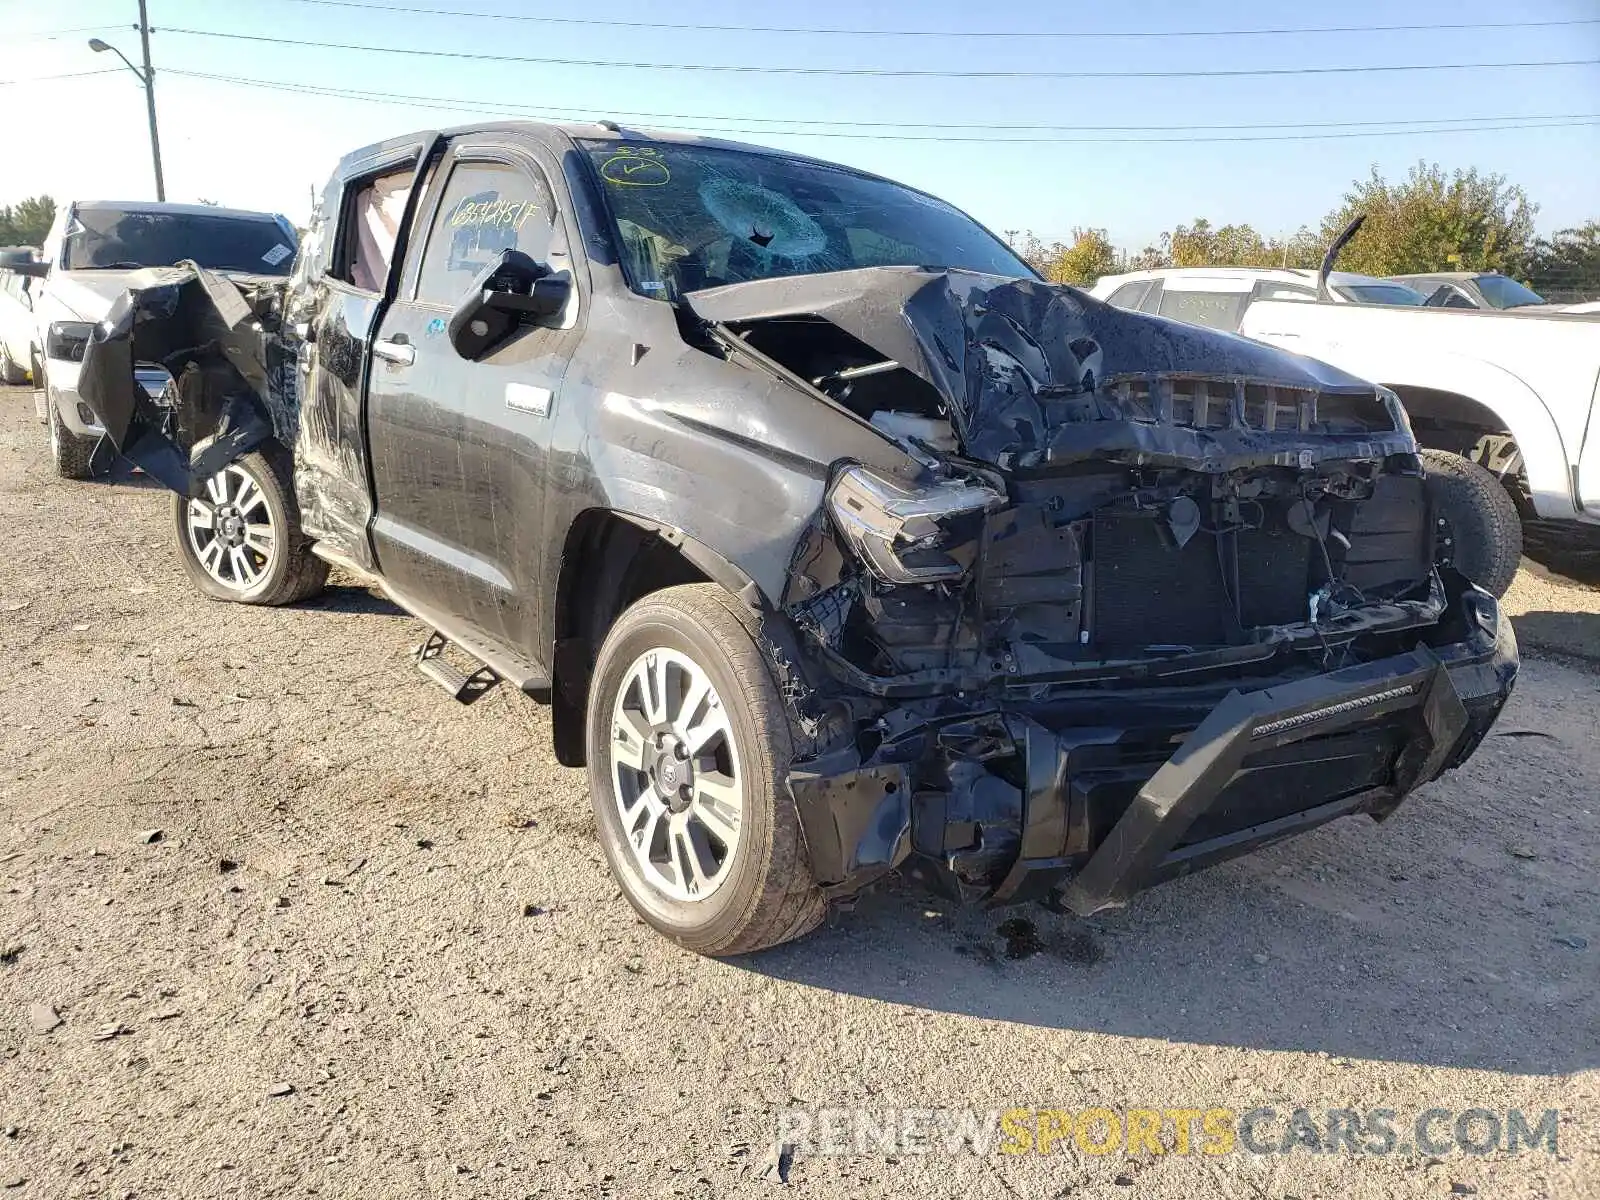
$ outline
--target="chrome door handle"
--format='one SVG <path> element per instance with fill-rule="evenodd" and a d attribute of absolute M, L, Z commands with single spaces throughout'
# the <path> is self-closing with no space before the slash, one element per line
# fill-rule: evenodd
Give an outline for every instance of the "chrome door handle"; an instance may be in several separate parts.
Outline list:
<path fill-rule="evenodd" d="M 393 364 L 410 366 L 414 363 L 416 355 L 414 347 L 407 342 L 397 341 L 375 340 L 371 349 L 375 356 Z"/>

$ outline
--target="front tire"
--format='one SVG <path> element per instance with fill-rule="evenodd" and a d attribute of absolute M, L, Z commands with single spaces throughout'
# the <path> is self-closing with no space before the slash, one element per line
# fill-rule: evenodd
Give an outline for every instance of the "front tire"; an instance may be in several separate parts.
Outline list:
<path fill-rule="evenodd" d="M 46 392 L 46 402 L 51 458 L 56 472 L 62 479 L 87 480 L 94 476 L 93 463 L 99 439 L 80 437 L 66 428 L 56 405 Z"/>
<path fill-rule="evenodd" d="M 1419 454 L 1427 473 L 1427 486 L 1437 516 L 1443 519 L 1449 540 L 1448 555 L 1453 566 L 1474 583 L 1497 597 L 1503 596 L 1516 576 L 1523 550 L 1522 523 L 1513 499 L 1496 477 L 1478 464 L 1456 454 L 1438 450 L 1424 450 Z"/>
<path fill-rule="evenodd" d="M 598 656 L 588 702 L 587 735 L 591 795 L 603 849 L 627 899 L 648 924 L 681 946 L 706 955 L 725 956 L 763 949 L 807 933 L 823 919 L 826 901 L 815 884 L 786 774 L 795 751 L 790 719 L 760 639 L 759 621 L 716 584 L 694 584 L 651 593 L 624 612 L 609 632 Z"/>
<path fill-rule="evenodd" d="M 181 559 L 192 581 L 207 597 L 252 605 L 277 606 L 299 602 L 323 590 L 329 566 L 311 553 L 290 482 L 293 468 L 288 453 L 276 443 L 269 443 L 231 463 L 207 482 L 197 498 L 173 495 L 172 511 Z"/>

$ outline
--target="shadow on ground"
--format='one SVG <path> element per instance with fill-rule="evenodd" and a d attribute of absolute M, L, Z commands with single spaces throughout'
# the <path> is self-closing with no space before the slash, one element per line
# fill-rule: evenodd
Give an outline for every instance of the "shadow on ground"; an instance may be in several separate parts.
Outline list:
<path fill-rule="evenodd" d="M 1600 895 L 1568 849 L 1593 836 L 1593 815 L 1539 810 L 1537 821 L 1509 821 L 1505 806 L 1531 803 L 1482 782 L 1517 777 L 1509 768 L 1529 762 L 1557 772 L 1571 755 L 1559 736 L 1529 737 L 1508 722 L 1481 754 L 1492 764 L 1470 792 L 1446 779 L 1415 795 L 1386 826 L 1351 817 L 1263 852 L 1139 895 L 1127 909 L 1078 922 L 1034 907 L 986 912 L 952 907 L 907 881 L 893 881 L 807 939 L 740 962 L 748 970 L 804 984 L 916 1007 L 1052 1029 L 1454 1067 L 1559 1075 L 1600 1065 L 1600 1026 L 1593 1001 L 1600 936 Z"/>
<path fill-rule="evenodd" d="M 1577 582 L 1600 587 L 1600 530 L 1574 522 L 1526 521 L 1524 525 L 1524 552 L 1549 570 Z"/>
<path fill-rule="evenodd" d="M 411 616 L 378 591 L 358 585 L 329 584 L 318 596 L 297 606 L 304 610 L 364 615 L 389 616 L 412 620 Z"/>
<path fill-rule="evenodd" d="M 1529 611 L 1512 617 L 1519 645 L 1524 649 L 1544 649 L 1600 662 L 1600 613 L 1543 611 Z"/>

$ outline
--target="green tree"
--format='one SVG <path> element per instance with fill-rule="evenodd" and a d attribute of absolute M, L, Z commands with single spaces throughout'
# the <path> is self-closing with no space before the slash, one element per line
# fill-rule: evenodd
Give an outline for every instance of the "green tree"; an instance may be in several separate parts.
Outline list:
<path fill-rule="evenodd" d="M 1572 302 L 1600 297 L 1600 220 L 1590 220 L 1581 226 L 1558 231 L 1550 239 L 1540 239 L 1534 246 L 1526 265 L 1525 279 L 1533 289 L 1552 302 Z"/>
<path fill-rule="evenodd" d="M 1070 245 L 1057 241 L 1046 248 L 1034 240 L 1030 247 L 1033 256 L 1028 261 L 1049 281 L 1083 287 L 1091 286 L 1100 276 L 1114 272 L 1117 265 L 1117 255 L 1104 229 L 1074 228 Z"/>
<path fill-rule="evenodd" d="M 1104 229 L 1073 228 L 1071 244 L 1060 241 L 1045 243 L 1030 231 L 1024 232 L 1018 241 L 1017 231 L 1007 231 L 1007 240 L 1019 256 L 1049 281 L 1083 287 L 1091 286 L 1099 277 L 1119 270 L 1119 258 Z"/>
<path fill-rule="evenodd" d="M 1314 267 L 1320 257 L 1316 237 L 1303 228 L 1287 239 L 1266 238 L 1248 224 L 1232 224 L 1214 228 L 1205 218 L 1199 218 L 1190 226 L 1179 226 L 1161 237 L 1168 261 L 1161 264 L 1182 267 L 1236 266 L 1243 267 Z"/>
<path fill-rule="evenodd" d="M 1366 213 L 1366 224 L 1342 252 L 1338 264 L 1341 269 L 1378 276 L 1441 270 L 1494 270 L 1519 275 L 1533 248 L 1533 217 L 1537 210 L 1520 187 L 1508 184 L 1502 175 L 1482 174 L 1475 168 L 1447 173 L 1438 164 L 1417 163 L 1404 180 L 1390 185 L 1374 167 L 1368 179 L 1356 181 L 1341 203 L 1323 222 L 1322 241 L 1329 241 L 1358 213 Z"/>
<path fill-rule="evenodd" d="M 20 201 L 14 206 L 0 206 L 0 245 L 38 245 L 42 243 L 55 217 L 55 203 L 49 195 L 41 195 Z"/>

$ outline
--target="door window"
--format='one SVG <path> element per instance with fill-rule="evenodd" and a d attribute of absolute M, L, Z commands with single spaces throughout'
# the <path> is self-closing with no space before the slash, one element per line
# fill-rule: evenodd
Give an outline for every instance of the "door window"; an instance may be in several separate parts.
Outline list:
<path fill-rule="evenodd" d="M 354 223 L 350 282 L 363 290 L 376 293 L 383 292 L 392 265 L 393 253 L 411 189 L 412 170 L 381 176 L 371 180 L 361 187 L 355 198 L 353 216 Z"/>
<path fill-rule="evenodd" d="M 1314 301 L 1318 298 L 1314 290 L 1296 285 L 1272 282 L 1263 282 L 1258 284 L 1255 293 L 1255 299 L 1270 300 Z"/>
<path fill-rule="evenodd" d="M 1441 285 L 1436 291 L 1426 302 L 1427 306 L 1449 308 L 1471 309 L 1478 307 L 1464 292 L 1450 285 Z"/>
<path fill-rule="evenodd" d="M 1138 310 L 1153 285 L 1152 281 L 1146 280 L 1125 284 L 1114 291 L 1107 299 L 1107 303 L 1115 307 L 1128 310 Z"/>
<path fill-rule="evenodd" d="M 417 300 L 453 306 L 463 297 L 479 274 L 506 249 L 517 249 L 541 264 L 548 261 L 556 234 L 554 203 L 549 188 L 537 173 L 500 163 L 458 162 L 452 171 L 437 210 L 420 265 L 417 288 Z"/>

